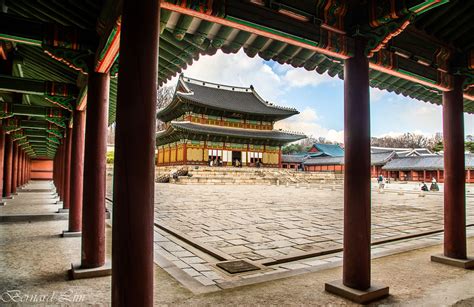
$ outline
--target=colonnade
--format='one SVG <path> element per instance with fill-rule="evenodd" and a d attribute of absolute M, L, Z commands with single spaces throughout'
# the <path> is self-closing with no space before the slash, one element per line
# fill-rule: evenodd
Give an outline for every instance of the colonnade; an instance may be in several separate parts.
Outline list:
<path fill-rule="evenodd" d="M 120 59 L 118 91 L 114 172 L 113 238 L 112 247 L 112 301 L 114 305 L 130 305 L 153 306 L 153 229 L 155 116 L 158 66 L 160 1 L 142 1 L 124 1 L 122 13 Z M 106 269 L 105 245 L 106 139 L 108 99 L 110 77 L 108 73 L 94 72 L 92 67 L 88 77 L 88 96 L 87 111 L 74 110 L 73 126 L 68 129 L 54 159 L 54 181 L 64 209 L 69 209 L 69 228 L 66 233 L 82 233 L 81 265 L 75 269 Z M 358 298 L 361 303 L 367 298 L 374 299 L 388 295 L 388 287 L 374 285 L 371 279 L 371 255 L 370 134 L 369 62 L 365 53 L 366 42 L 361 38 L 355 38 L 354 55 L 345 61 L 344 68 L 345 148 L 343 281 L 326 284 L 326 290 L 351 298 L 351 292 L 376 294 Z M 467 261 L 466 248 L 464 167 L 464 139 L 462 77 L 453 76 L 454 87 L 443 95 L 443 126 L 445 150 L 445 192 L 444 201 L 445 219 L 444 258 Z M 6 198 L 28 180 L 31 161 L 18 145 L 2 132 L 0 136 L 0 154 L 4 151 L 3 193 Z"/>

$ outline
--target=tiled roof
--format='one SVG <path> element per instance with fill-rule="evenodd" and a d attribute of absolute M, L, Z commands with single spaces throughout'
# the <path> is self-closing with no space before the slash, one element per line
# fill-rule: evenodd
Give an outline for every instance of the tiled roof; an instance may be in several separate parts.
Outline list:
<path fill-rule="evenodd" d="M 339 157 L 324 156 L 320 156 L 320 157 L 309 158 L 304 161 L 304 165 L 340 165 L 344 164 L 344 157 L 339 156 Z"/>
<path fill-rule="evenodd" d="M 319 156 L 317 157 L 310 157 L 303 161 L 305 165 L 323 165 L 344 164 L 344 156 L 333 157 L 329 156 Z M 371 165 L 382 165 L 386 163 L 396 156 L 396 153 L 392 151 L 393 152 L 386 152 L 376 153 L 371 154 Z"/>
<path fill-rule="evenodd" d="M 382 165 L 386 163 L 391 159 L 392 159 L 397 156 L 396 152 L 394 151 L 387 151 L 389 152 L 384 152 L 372 153 L 371 156 L 371 165 Z"/>
<path fill-rule="evenodd" d="M 252 87 L 246 88 L 232 86 L 228 86 L 201 81 L 184 77 L 180 77 L 180 81 L 182 81 L 192 94 L 178 95 L 182 98 L 196 102 L 211 107 L 230 110 L 235 112 L 250 113 L 266 115 L 275 115 L 281 118 L 285 118 L 299 113 L 296 109 L 280 107 L 273 105 L 261 99 Z"/>
<path fill-rule="evenodd" d="M 417 156 L 415 157 L 406 157 L 394 159 L 388 162 L 383 168 L 384 170 L 391 171 L 404 171 L 415 170 L 413 171 L 422 170 L 444 170 L 444 161 L 443 156 Z M 474 168 L 474 155 L 466 154 L 465 157 L 465 164 L 466 168 Z"/>
<path fill-rule="evenodd" d="M 253 117 L 264 117 L 274 120 L 280 120 L 299 113 L 296 109 L 277 106 L 263 100 L 256 92 L 252 86 L 247 88 L 243 87 L 223 85 L 189 78 L 181 75 L 179 79 L 176 92 L 172 102 L 157 112 L 157 117 L 167 122 L 175 114 L 184 113 L 179 111 L 183 103 L 194 105 L 205 108 L 207 110 L 216 110 L 220 112 L 235 113 L 240 117 L 240 114 L 249 115 Z"/>
<path fill-rule="evenodd" d="M 344 151 L 339 145 L 335 144 L 326 144 L 316 143 L 312 146 L 314 147 L 320 152 L 328 156 L 336 157 L 340 157 L 344 155 Z"/>
<path fill-rule="evenodd" d="M 302 163 L 305 158 L 303 155 L 282 155 L 282 162 L 285 163 Z"/>
<path fill-rule="evenodd" d="M 188 132 L 205 135 L 209 135 L 232 138 L 268 140 L 276 141 L 283 144 L 306 138 L 306 136 L 302 134 L 298 134 L 276 130 L 262 130 L 250 129 L 232 128 L 209 125 L 198 124 L 185 121 L 173 121 L 168 129 L 157 134 L 157 142 L 159 146 L 159 140 L 171 134 L 175 131 L 179 131 Z"/>

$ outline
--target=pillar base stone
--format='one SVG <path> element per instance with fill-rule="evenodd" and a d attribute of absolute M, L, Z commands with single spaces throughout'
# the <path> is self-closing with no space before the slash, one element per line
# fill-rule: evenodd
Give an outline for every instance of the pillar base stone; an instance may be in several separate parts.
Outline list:
<path fill-rule="evenodd" d="M 69 208 L 62 208 L 58 209 L 57 213 L 68 213 L 69 212 Z"/>
<path fill-rule="evenodd" d="M 384 298 L 389 295 L 389 287 L 372 284 L 372 286 L 366 290 L 360 290 L 348 287 L 343 284 L 342 280 L 337 280 L 325 284 L 325 291 L 329 292 L 336 295 L 350 300 L 359 304 L 364 304 Z"/>
<path fill-rule="evenodd" d="M 57 200 L 55 204 L 58 205 L 63 205 L 63 201 L 58 200 L 58 202 Z"/>
<path fill-rule="evenodd" d="M 474 258 L 460 259 L 453 258 L 440 254 L 436 255 L 432 255 L 431 257 L 431 261 L 448 265 L 465 269 L 474 269 Z"/>
<path fill-rule="evenodd" d="M 80 279 L 91 278 L 109 276 L 112 274 L 112 269 L 111 264 L 110 262 L 106 262 L 103 266 L 95 268 L 81 268 L 81 265 L 77 265 L 71 264 L 71 269 L 67 272 L 69 272 L 70 279 Z"/>
<path fill-rule="evenodd" d="M 4 200 L 11 200 L 15 198 L 12 196 L 6 196 L 8 197 L 3 197 Z"/>
<path fill-rule="evenodd" d="M 64 230 L 61 235 L 61 237 L 80 237 L 82 236 L 82 232 L 80 231 L 75 232 L 73 231 Z"/>

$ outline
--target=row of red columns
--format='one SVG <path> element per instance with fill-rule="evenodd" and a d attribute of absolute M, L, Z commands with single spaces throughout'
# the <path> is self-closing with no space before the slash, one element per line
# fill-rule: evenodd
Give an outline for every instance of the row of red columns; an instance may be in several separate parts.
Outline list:
<path fill-rule="evenodd" d="M 6 134 L 1 128 L 0 135 L 0 194 L 5 198 L 9 198 L 17 192 L 17 188 L 22 186 L 30 180 L 30 168 L 31 160 L 25 151 L 17 143 L 12 140 L 9 134 Z"/>
<path fill-rule="evenodd" d="M 118 89 L 114 176 L 113 244 L 112 251 L 113 260 L 112 299 L 114 305 L 127 305 L 153 306 L 153 224 L 155 123 L 159 30 L 159 1 L 125 1 L 122 15 L 120 75 Z M 63 201 L 63 209 L 69 209 L 69 232 L 82 232 L 81 268 L 99 268 L 105 265 L 105 244 L 106 142 L 108 115 L 109 86 L 110 78 L 108 73 L 98 73 L 91 70 L 88 75 L 88 90 L 87 119 L 84 111 L 74 110 L 72 129 L 68 129 L 57 151 L 54 161 L 53 178 L 59 198 Z M 144 24 L 143 20 L 151 21 Z"/>
<path fill-rule="evenodd" d="M 344 62 L 344 124 L 345 158 L 344 189 L 344 227 L 343 250 L 343 277 L 341 282 L 334 282 L 326 284 L 326 290 L 345 297 L 354 299 L 354 293 L 351 289 L 374 293 L 366 297 L 372 300 L 388 294 L 388 287 L 374 287 L 371 281 L 371 199 L 370 176 L 370 113 L 369 80 L 369 64 L 364 51 L 366 42 L 360 38 L 356 38 L 354 56 Z M 444 195 L 444 257 L 463 262 L 467 260 L 466 247 L 466 229 L 465 194 L 463 100 L 463 80 L 461 76 L 453 75 L 453 89 L 443 93 L 444 168 L 445 172 Z M 358 302 L 365 302 L 362 296 Z"/>
<path fill-rule="evenodd" d="M 125 0 L 123 5 L 117 111 L 114 172 L 114 196 L 112 258 L 112 301 L 114 305 L 128 305 L 153 306 L 153 229 L 155 120 L 159 26 L 159 1 L 137 1 Z M 54 179 L 60 196 L 70 208 L 69 231 L 82 231 L 81 267 L 94 268 L 102 266 L 105 262 L 105 160 L 109 75 L 90 71 L 88 85 L 88 104 L 84 145 L 84 111 L 75 111 L 73 130 L 66 133 L 66 138 L 60 146 L 55 161 Z M 370 126 L 369 69 L 364 40 L 356 37 L 354 56 L 346 61 L 344 70 L 345 142 L 344 220 L 343 286 L 364 291 L 371 288 L 370 239 L 371 228 L 370 169 Z M 445 185 L 445 256 L 466 259 L 465 244 L 464 167 L 462 111 L 462 81 L 455 77 L 456 83 L 453 91 L 443 94 L 445 149 L 445 169 L 447 177 Z"/>

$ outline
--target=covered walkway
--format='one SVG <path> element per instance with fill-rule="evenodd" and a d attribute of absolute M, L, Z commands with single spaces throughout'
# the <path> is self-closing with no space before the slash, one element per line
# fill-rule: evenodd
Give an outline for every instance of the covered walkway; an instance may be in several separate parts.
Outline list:
<path fill-rule="evenodd" d="M 342 279 L 339 270 L 325 276 L 325 290 L 361 303 L 381 299 L 392 293 L 395 298 L 404 295 L 403 288 L 397 288 L 397 279 L 412 289 L 418 289 L 421 279 L 435 280 L 442 276 L 449 280 L 459 272 L 459 268 L 441 268 L 450 271 L 450 276 L 437 271 L 423 277 L 418 275 L 430 270 L 412 270 L 397 264 L 397 270 L 387 271 L 375 259 L 373 271 L 371 263 L 370 114 L 370 85 L 443 106 L 444 168 L 443 252 L 431 257 L 432 261 L 468 268 L 474 266 L 474 260 L 468 257 L 466 229 L 466 205 L 464 175 L 464 112 L 474 113 L 474 54 L 473 3 L 459 0 L 355 1 L 264 1 L 217 0 L 213 1 L 133 0 L 67 1 L 67 5 L 54 0 L 34 1 L 4 0 L 0 20 L 0 171 L 2 195 L 13 202 L 31 201 L 15 195 L 31 179 L 53 179 L 59 199 L 60 213 L 68 212 L 68 225 L 54 221 L 64 229 L 54 228 L 55 234 L 63 233 L 65 243 L 81 235 L 81 250 L 75 249 L 75 257 L 80 257 L 80 263 L 71 271 L 74 277 L 102 276 L 112 273 L 111 295 L 104 299 L 116 306 L 149 306 L 169 294 L 153 295 L 158 290 L 169 286 L 161 280 L 155 283 L 153 256 L 154 216 L 154 165 L 157 88 L 203 55 L 214 55 L 219 49 L 227 53 L 236 53 L 242 48 L 249 57 L 257 56 L 344 79 L 344 141 L 345 147 L 344 170 Z M 18 260 L 6 273 L 29 278 L 14 268 L 30 267 L 20 261 L 26 257 L 38 265 L 53 259 L 46 257 L 66 244 L 52 238 L 52 229 L 37 227 L 30 232 L 20 231 L 1 238 L 12 245 L 12 253 L 25 253 L 0 264 Z M 106 210 L 106 139 L 107 125 L 116 121 L 113 194 L 114 200 L 112 262 L 107 261 Z M 322 292 L 321 276 L 316 276 L 293 291 L 300 302 Z M 14 245 L 24 242 L 21 236 L 50 238 L 40 259 L 33 257 L 41 248 L 23 251 Z M 271 284 L 248 290 L 249 300 L 261 298 Z M 14 231 L 16 227 L 30 228 L 37 224 L 0 225 Z M 425 256 L 424 268 L 437 268 L 440 264 L 430 263 Z M 35 165 L 45 161 L 51 169 L 35 169 Z M 208 303 L 227 296 L 210 294 Z M 55 263 L 74 262 L 65 255 Z M 45 273 L 47 287 L 54 285 L 55 279 L 48 281 Z M 53 276 L 64 275 L 54 268 Z M 44 284 L 44 280 L 32 278 L 38 284 Z M 285 289 L 275 298 L 287 294 Z"/>

